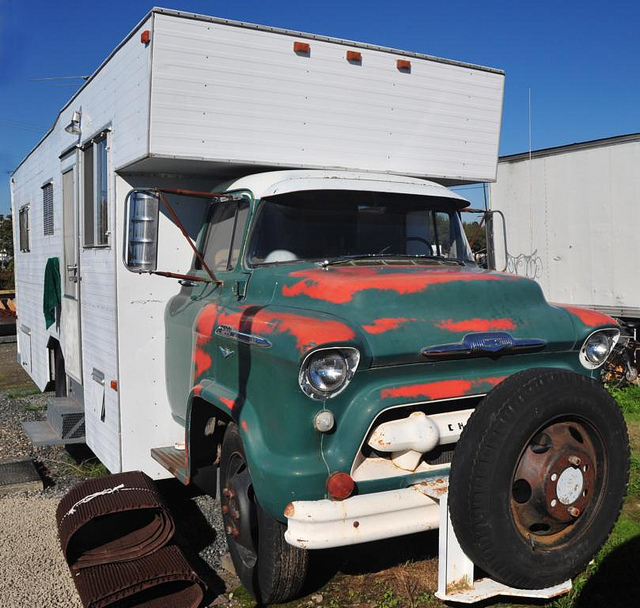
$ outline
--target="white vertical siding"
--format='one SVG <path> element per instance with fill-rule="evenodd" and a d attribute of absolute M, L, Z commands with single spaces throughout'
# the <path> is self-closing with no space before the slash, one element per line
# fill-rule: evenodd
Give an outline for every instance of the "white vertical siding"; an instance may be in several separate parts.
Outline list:
<path fill-rule="evenodd" d="M 83 143 L 108 126 L 111 130 L 109 137 L 109 226 L 111 233 L 108 247 L 97 249 L 81 249 L 80 256 L 81 331 L 87 443 L 111 471 L 119 471 L 121 467 L 119 394 L 110 387 L 110 381 L 118 379 L 117 352 L 115 264 L 118 253 L 120 228 L 115 225 L 115 203 L 113 170 L 147 154 L 148 140 L 150 47 L 140 43 L 139 34 L 135 34 L 116 51 L 60 114 L 53 128 L 17 170 L 14 176 L 13 216 L 24 203 L 31 203 L 31 252 L 16 255 L 17 305 L 20 321 L 32 329 L 32 376 L 42 390 L 48 380 L 48 363 L 46 345 L 50 335 L 59 337 L 64 348 L 65 336 L 59 336 L 55 326 L 45 331 L 42 309 L 44 267 L 48 257 L 59 256 L 63 273 L 62 203 L 60 154 L 78 141 L 64 130 L 75 110 L 82 109 L 81 134 L 79 143 Z M 47 179 L 54 179 L 54 236 L 43 236 L 42 199 L 41 187 Z M 94 368 L 105 375 L 104 416 L 102 421 L 102 388 L 91 377 Z M 150 28 L 150 18 L 140 29 Z"/>
<path fill-rule="evenodd" d="M 640 284 L 632 279 L 632 271 L 640 265 L 640 249 L 635 246 L 635 235 L 640 222 L 640 142 L 626 142 L 599 147 L 571 150 L 548 156 L 499 164 L 497 183 L 491 185 L 491 207 L 504 211 L 507 223 L 509 253 L 515 258 L 520 255 L 537 258 L 537 278 L 547 297 L 553 301 L 602 308 L 640 308 Z M 503 259 L 501 235 L 497 233 L 496 244 L 500 249 L 499 262 Z M 527 263 L 521 263 L 519 274 L 526 274 Z"/>
<path fill-rule="evenodd" d="M 360 66 L 346 61 L 347 45 L 321 40 L 304 40 L 311 45 L 310 57 L 295 55 L 293 35 L 159 14 L 155 16 L 150 150 L 152 154 L 277 166 L 344 168 L 456 179 L 494 180 L 496 167 L 504 75 L 411 56 L 411 73 L 399 72 L 395 62 L 403 56 L 382 50 L 357 48 L 363 54 Z"/>

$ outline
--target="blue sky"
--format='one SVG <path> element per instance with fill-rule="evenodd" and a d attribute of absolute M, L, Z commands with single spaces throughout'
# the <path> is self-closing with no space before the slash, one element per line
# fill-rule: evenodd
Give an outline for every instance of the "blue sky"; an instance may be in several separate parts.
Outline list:
<path fill-rule="evenodd" d="M 502 155 L 528 150 L 528 89 L 531 89 L 533 149 L 640 131 L 640 1 L 624 0 L 608 3 L 592 0 L 540 0 L 532 2 L 492 0 L 476 1 L 407 0 L 400 2 L 365 0 L 305 2 L 290 0 L 156 0 L 161 6 L 361 41 L 501 68 L 507 71 L 501 144 Z M 0 0 L 0 214 L 9 213 L 9 174 L 52 124 L 58 110 L 72 96 L 79 81 L 38 79 L 65 76 L 89 75 L 155 3 L 142 0 L 81 1 L 77 0 Z"/>

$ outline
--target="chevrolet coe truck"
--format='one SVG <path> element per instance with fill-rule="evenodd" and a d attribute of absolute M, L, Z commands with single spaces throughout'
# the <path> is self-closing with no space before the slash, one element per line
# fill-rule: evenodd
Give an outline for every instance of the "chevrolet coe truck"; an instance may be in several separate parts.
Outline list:
<path fill-rule="evenodd" d="M 620 331 L 612 318 L 594 311 L 548 304 L 535 281 L 475 266 L 461 218 L 469 203 L 448 186 L 495 179 L 504 77 L 500 70 L 377 46 L 154 8 L 61 109 L 54 125 L 12 175 L 19 358 L 40 388 L 57 388 L 45 421 L 27 428 L 37 443 L 85 441 L 112 472 L 140 469 L 155 479 L 172 476 L 220 497 L 226 539 L 239 578 L 256 599 L 267 605 L 299 595 L 309 566 L 309 552 L 409 534 L 454 525 L 440 556 L 457 541 L 470 567 L 440 594 L 474 586 L 473 564 L 502 587 L 535 592 L 563 584 L 587 565 L 607 538 L 620 511 L 628 477 L 629 443 L 620 409 L 596 379 Z M 62 278 L 59 303 L 46 290 L 57 265 Z"/>

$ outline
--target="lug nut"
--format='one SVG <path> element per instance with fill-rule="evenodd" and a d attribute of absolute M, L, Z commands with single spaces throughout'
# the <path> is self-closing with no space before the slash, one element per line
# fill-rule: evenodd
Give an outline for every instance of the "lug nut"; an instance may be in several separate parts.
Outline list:
<path fill-rule="evenodd" d="M 569 506 L 567 509 L 567 510 L 572 517 L 576 518 L 580 515 L 580 511 L 578 508 Z"/>
<path fill-rule="evenodd" d="M 581 459 L 578 457 L 574 455 L 572 455 L 568 457 L 568 462 L 573 465 L 577 467 L 578 465 L 579 467 L 581 463 Z"/>
<path fill-rule="evenodd" d="M 240 512 L 236 509 L 235 509 L 231 511 L 231 517 L 236 521 L 240 519 Z"/>
<path fill-rule="evenodd" d="M 232 535 L 233 531 L 233 530 L 232 526 L 229 525 L 225 527 L 225 530 L 228 535 Z"/>
<path fill-rule="evenodd" d="M 229 510 L 229 507 L 227 505 L 223 505 L 221 509 L 223 514 L 227 514 Z"/>

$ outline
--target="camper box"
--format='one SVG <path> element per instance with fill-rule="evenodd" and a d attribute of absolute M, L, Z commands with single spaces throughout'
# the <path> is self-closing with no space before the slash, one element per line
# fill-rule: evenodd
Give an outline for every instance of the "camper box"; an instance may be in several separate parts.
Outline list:
<path fill-rule="evenodd" d="M 111 472 L 140 469 L 157 479 L 170 474 L 149 456 L 151 448 L 184 442 L 184 429 L 171 416 L 166 387 L 164 314 L 167 301 L 181 289 L 175 279 L 131 273 L 122 262 L 125 233 L 125 199 L 132 188 L 155 186 L 212 192 L 224 180 L 267 170 L 293 168 L 365 171 L 427 178 L 448 185 L 495 179 L 504 75 L 497 70 L 387 48 L 155 8 L 109 56 L 62 109 L 50 130 L 16 169 L 11 179 L 16 255 L 15 259 L 19 361 L 41 390 L 56 385 L 59 398 L 54 400 L 65 423 L 54 429 L 49 422 L 29 430 L 40 443 L 85 441 Z M 193 253 L 175 223 L 164 213 L 160 215 L 158 267 L 180 274 L 189 269 Z M 203 220 L 203 207 L 193 202 L 175 205 L 192 239 Z M 61 298 L 55 301 L 56 266 L 61 276 Z M 42 305 L 50 307 L 47 321 Z"/>

